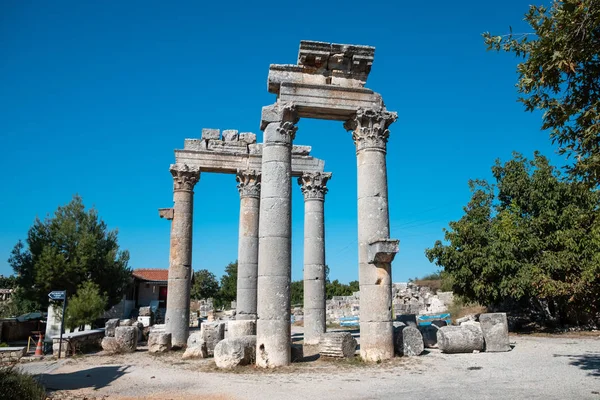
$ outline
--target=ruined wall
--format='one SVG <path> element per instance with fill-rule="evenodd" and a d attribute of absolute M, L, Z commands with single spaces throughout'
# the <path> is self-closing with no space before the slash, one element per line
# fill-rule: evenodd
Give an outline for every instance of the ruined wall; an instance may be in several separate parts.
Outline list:
<path fill-rule="evenodd" d="M 434 314 L 446 312 L 453 299 L 452 292 L 440 292 L 434 293 L 429 287 L 416 285 L 411 282 L 407 283 L 393 283 L 392 288 L 393 308 L 395 315 L 410 314 Z M 360 292 L 356 292 L 350 296 L 334 296 L 331 300 L 327 300 L 326 305 L 327 323 L 339 323 L 339 319 L 345 317 L 356 317 L 360 316 Z"/>

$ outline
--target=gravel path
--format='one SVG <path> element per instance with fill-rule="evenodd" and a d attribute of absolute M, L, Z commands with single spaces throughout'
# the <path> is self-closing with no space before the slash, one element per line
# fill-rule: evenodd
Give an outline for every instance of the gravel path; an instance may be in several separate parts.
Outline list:
<path fill-rule="evenodd" d="M 446 355 L 436 350 L 417 358 L 399 358 L 379 364 L 368 365 L 355 361 L 316 361 L 299 363 L 269 372 L 249 366 L 225 373 L 217 370 L 212 360 L 181 361 L 181 353 L 171 353 L 157 356 L 141 351 L 128 355 L 109 356 L 101 354 L 71 359 L 46 371 L 42 367 L 47 361 L 25 364 L 23 368 L 34 373 L 42 372 L 41 379 L 48 388 L 58 390 L 58 398 L 67 398 L 132 399 L 136 398 L 185 400 L 198 399 L 224 400 L 235 399 L 385 399 L 405 398 L 428 399 L 600 399 L 600 338 L 579 338 L 512 336 L 515 346 L 512 352 Z"/>

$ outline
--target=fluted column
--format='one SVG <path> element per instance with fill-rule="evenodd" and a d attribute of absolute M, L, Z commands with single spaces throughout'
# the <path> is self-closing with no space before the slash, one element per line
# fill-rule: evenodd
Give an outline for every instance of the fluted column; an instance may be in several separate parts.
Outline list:
<path fill-rule="evenodd" d="M 326 186 L 327 182 L 331 177 L 331 173 L 305 173 L 298 179 L 305 201 L 304 236 L 304 345 L 315 345 L 319 343 L 321 335 L 326 332 L 326 313 L 325 304 L 326 300 L 325 285 L 325 240 L 324 217 L 324 199 L 328 190 Z"/>
<path fill-rule="evenodd" d="M 193 216 L 193 190 L 200 177 L 199 167 L 190 167 L 184 164 L 174 164 L 169 168 L 174 180 L 174 205 L 172 215 L 172 221 L 170 247 L 170 261 L 168 279 L 167 306 L 165 319 L 166 331 L 172 334 L 172 347 L 184 347 L 187 342 L 189 331 L 190 296 L 192 269 L 192 238 Z"/>
<path fill-rule="evenodd" d="M 391 258 L 369 256 L 371 251 L 383 240 L 389 239 L 389 223 L 386 148 L 389 133 L 388 126 L 397 119 L 397 114 L 382 110 L 367 110 L 359 109 L 352 119 L 345 123 L 345 128 L 353 132 L 352 136 L 356 147 L 357 163 L 358 216 L 359 272 L 360 296 L 360 356 L 367 361 L 375 361 L 388 359 L 394 356 L 392 315 L 391 274 Z"/>
<path fill-rule="evenodd" d="M 257 310 L 257 287 L 258 265 L 258 249 L 260 189 L 260 174 L 253 170 L 238 171 L 236 177 L 240 198 L 240 210 L 238 256 L 237 293 L 236 304 L 236 320 L 256 320 Z"/>
<path fill-rule="evenodd" d="M 289 365 L 291 359 L 290 302 L 291 258 L 291 149 L 298 119 L 295 106 L 284 103 L 278 103 L 262 108 L 261 128 L 264 132 L 264 141 L 262 154 L 259 238 L 258 273 L 257 336 L 256 365 L 267 368 Z"/>

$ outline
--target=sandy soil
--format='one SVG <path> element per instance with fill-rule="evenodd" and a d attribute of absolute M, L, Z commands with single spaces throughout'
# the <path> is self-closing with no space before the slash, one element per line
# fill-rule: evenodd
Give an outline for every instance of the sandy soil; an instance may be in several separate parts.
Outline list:
<path fill-rule="evenodd" d="M 571 338 L 557 337 L 511 336 L 515 348 L 511 352 L 446 355 L 434 349 L 419 357 L 399 358 L 378 364 L 366 364 L 359 361 L 316 360 L 298 363 L 288 367 L 266 371 L 249 365 L 226 373 L 217 369 L 212 360 L 181 361 L 181 352 L 154 355 L 141 350 L 133 354 L 112 356 L 99 354 L 59 361 L 40 361 L 22 365 L 24 370 L 38 375 L 47 388 L 55 390 L 54 397 L 60 399 L 167 399 L 178 400 L 199 399 L 222 400 L 245 399 L 393 399 L 397 398 L 442 399 L 600 399 L 600 336 Z"/>

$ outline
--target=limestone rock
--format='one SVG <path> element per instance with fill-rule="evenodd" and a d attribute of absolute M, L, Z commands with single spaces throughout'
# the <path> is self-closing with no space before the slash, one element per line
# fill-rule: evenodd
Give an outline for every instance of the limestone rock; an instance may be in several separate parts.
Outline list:
<path fill-rule="evenodd" d="M 222 340 L 217 344 L 214 350 L 215 363 L 220 368 L 228 369 L 233 368 L 239 365 L 247 365 L 253 363 L 255 360 L 256 346 L 256 336 L 251 335 L 232 338 Z"/>
<path fill-rule="evenodd" d="M 505 313 L 488 313 L 480 315 L 479 319 L 485 342 L 485 352 L 505 352 L 511 350 L 508 332 L 508 321 Z"/>
<path fill-rule="evenodd" d="M 222 135 L 223 140 L 226 141 L 237 141 L 238 139 L 238 131 L 236 130 L 223 130 Z"/>
<path fill-rule="evenodd" d="M 219 140 L 220 138 L 220 130 L 218 129 L 209 129 L 205 128 L 203 129 L 202 130 L 202 139 L 211 140 L 211 139 L 215 140 Z"/>
<path fill-rule="evenodd" d="M 208 358 L 208 353 L 206 345 L 207 344 L 203 341 L 199 342 L 197 345 L 193 347 L 187 347 L 182 357 L 182 359 Z"/>
<path fill-rule="evenodd" d="M 256 134 L 249 132 L 243 132 L 239 134 L 239 140 L 249 144 L 253 144 L 257 142 Z"/>
<path fill-rule="evenodd" d="M 120 319 L 110 319 L 106 322 L 105 327 L 105 336 L 108 337 L 114 337 L 115 335 L 115 328 L 119 326 Z"/>
<path fill-rule="evenodd" d="M 115 338 L 121 352 L 133 352 L 137 349 L 138 335 L 138 330 L 137 326 L 120 326 L 115 329 Z"/>
<path fill-rule="evenodd" d="M 424 343 L 422 334 L 416 327 L 410 326 L 404 326 L 402 327 L 395 328 L 394 333 L 395 334 L 394 342 L 395 354 L 402 356 L 419 356 L 424 350 Z"/>
<path fill-rule="evenodd" d="M 319 352 L 321 356 L 327 357 L 346 358 L 354 357 L 357 345 L 356 341 L 349 332 L 332 332 L 330 333 L 326 333 L 321 337 L 320 350 Z"/>
<path fill-rule="evenodd" d="M 475 350 L 482 351 L 484 347 L 484 343 L 483 334 L 480 328 L 474 325 L 464 324 L 460 326 L 446 326 L 439 329 L 437 333 L 437 342 L 440 350 L 445 353 L 471 353 Z"/>
<path fill-rule="evenodd" d="M 171 348 L 171 333 L 154 332 L 150 334 L 148 340 L 148 351 L 152 353 L 165 352 L 169 351 Z"/>
<path fill-rule="evenodd" d="M 119 321 L 119 325 L 117 326 L 132 326 L 134 323 L 135 322 L 131 319 L 123 319 Z M 138 322 L 136 321 L 135 321 L 136 323 Z"/>
<path fill-rule="evenodd" d="M 252 335 L 256 335 L 256 322 L 253 320 L 233 320 L 228 322 L 228 338 L 234 338 L 244 336 Z"/>
<path fill-rule="evenodd" d="M 292 154 L 295 155 L 299 155 L 306 156 L 310 155 L 310 151 L 312 150 L 312 146 L 298 145 L 293 145 L 292 148 Z"/>
<path fill-rule="evenodd" d="M 115 337 L 113 337 L 105 336 L 102 340 L 101 345 L 103 350 L 109 353 L 117 353 L 120 351 L 118 343 Z"/>
<path fill-rule="evenodd" d="M 224 339 L 225 324 L 221 322 L 213 322 L 211 323 L 205 322 L 201 324 L 201 338 L 206 344 L 209 357 L 214 355 L 214 350 L 217 344 Z"/>
<path fill-rule="evenodd" d="M 456 319 L 456 324 L 459 325 L 469 321 L 477 321 L 477 316 L 474 314 L 470 314 L 460 318 Z"/>
<path fill-rule="evenodd" d="M 189 335 L 187 342 L 187 348 L 199 346 L 202 343 L 204 343 L 204 340 L 202 338 L 201 331 L 197 331 Z"/>

